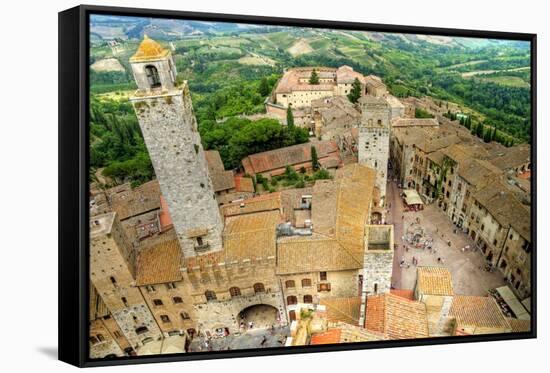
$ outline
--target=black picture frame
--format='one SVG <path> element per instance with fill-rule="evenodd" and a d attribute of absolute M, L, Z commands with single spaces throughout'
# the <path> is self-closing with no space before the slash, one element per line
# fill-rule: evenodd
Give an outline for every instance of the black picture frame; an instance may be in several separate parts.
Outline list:
<path fill-rule="evenodd" d="M 59 59 L 59 92 L 58 101 L 59 123 L 59 245 L 58 250 L 59 274 L 59 360 L 82 367 L 243 357 L 396 347 L 536 338 L 537 316 L 537 260 L 536 227 L 537 195 L 536 191 L 537 171 L 536 153 L 537 129 L 537 38 L 536 34 L 376 24 L 350 22 L 191 12 L 167 10 L 127 8 L 82 5 L 59 13 L 58 55 Z M 89 227 L 88 142 L 89 62 L 89 18 L 90 14 L 101 14 L 228 22 L 386 32 L 408 33 L 462 37 L 473 37 L 529 41 L 531 45 L 531 106 L 532 124 L 531 131 L 532 197 L 531 220 L 532 260 L 531 282 L 532 286 L 532 303 L 531 332 L 499 334 L 386 341 L 283 348 L 268 348 L 257 350 L 221 351 L 140 357 L 107 358 L 95 361 L 88 358 L 88 309 L 89 255 L 88 241 Z"/>

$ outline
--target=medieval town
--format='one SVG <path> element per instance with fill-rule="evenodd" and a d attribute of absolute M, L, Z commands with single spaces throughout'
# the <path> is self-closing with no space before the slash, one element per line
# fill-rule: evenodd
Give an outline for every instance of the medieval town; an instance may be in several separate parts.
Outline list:
<path fill-rule="evenodd" d="M 265 102 L 265 115 L 285 123 L 291 110 L 295 126 L 308 129 L 309 142 L 250 155 L 242 159 L 239 169 L 226 170 L 218 151 L 203 149 L 187 81 L 178 82 L 171 52 L 146 35 L 129 62 L 138 88 L 130 98 L 157 178 L 134 188 L 128 183 L 105 189 L 90 187 L 90 226 L 89 345 L 92 358 L 268 348 L 503 333 L 529 332 L 531 298 L 530 147 L 527 143 L 506 147 L 497 142 L 484 142 L 447 115 L 452 103 L 441 104 L 428 97 L 393 97 L 381 77 L 361 74 L 350 67 L 288 67 Z M 273 179 L 317 173 L 325 175 L 300 188 L 293 186 L 273 191 L 268 187 Z M 358 82 L 361 94 L 355 104 L 346 97 Z M 415 118 L 417 109 L 431 114 L 430 118 Z"/>

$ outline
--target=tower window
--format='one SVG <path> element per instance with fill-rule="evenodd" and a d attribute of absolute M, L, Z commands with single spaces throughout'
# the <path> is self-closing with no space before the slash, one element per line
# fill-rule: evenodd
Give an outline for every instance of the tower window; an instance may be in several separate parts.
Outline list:
<path fill-rule="evenodd" d="M 215 292 L 209 290 L 205 292 L 205 296 L 207 301 L 212 301 L 217 299 Z"/>
<path fill-rule="evenodd" d="M 231 297 L 236 297 L 241 296 L 241 293 L 240 288 L 236 287 L 231 287 L 229 290 Z"/>
<path fill-rule="evenodd" d="M 146 75 L 148 80 L 148 82 L 151 88 L 157 88 L 161 86 L 161 84 L 157 68 L 155 66 L 151 65 L 147 65 L 145 68 Z"/>
<path fill-rule="evenodd" d="M 261 283 L 257 283 L 253 285 L 254 292 L 257 293 L 261 293 L 265 292 L 265 288 L 263 284 Z"/>
<path fill-rule="evenodd" d="M 170 323 L 170 319 L 168 315 L 160 315 L 161 321 L 164 323 Z"/>
<path fill-rule="evenodd" d="M 181 297 L 173 297 L 173 302 L 174 304 L 178 304 L 183 303 L 183 301 Z"/>

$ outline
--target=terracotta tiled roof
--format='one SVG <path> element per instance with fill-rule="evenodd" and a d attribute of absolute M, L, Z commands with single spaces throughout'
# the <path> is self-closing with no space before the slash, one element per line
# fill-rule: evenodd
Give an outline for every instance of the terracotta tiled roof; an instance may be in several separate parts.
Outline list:
<path fill-rule="evenodd" d="M 429 336 L 428 331 L 428 323 L 427 318 L 426 307 L 422 302 L 411 301 L 392 294 L 383 294 L 385 295 L 369 296 L 367 302 L 366 325 L 366 329 L 385 334 L 391 339 L 403 339 L 424 338 Z"/>
<path fill-rule="evenodd" d="M 392 294 L 403 298 L 409 300 L 414 300 L 414 290 L 402 289 L 391 289 L 390 292 Z"/>
<path fill-rule="evenodd" d="M 342 168 L 340 172 L 341 177 L 337 181 L 339 185 L 337 193 L 336 223 L 335 228 L 336 232 L 335 236 L 339 243 L 358 261 L 362 263 L 365 225 L 368 221 L 376 175 L 376 171 L 370 168 L 356 164 Z"/>
<path fill-rule="evenodd" d="M 385 86 L 381 79 L 377 76 L 373 75 L 369 75 L 365 77 L 365 83 L 369 85 L 371 85 L 377 88 L 384 87 L 385 89 Z"/>
<path fill-rule="evenodd" d="M 447 147 L 453 144 L 461 142 L 461 139 L 455 134 L 448 133 L 441 131 L 439 131 L 436 136 L 429 137 L 418 143 L 416 145 L 419 149 L 427 153 L 430 153 Z"/>
<path fill-rule="evenodd" d="M 182 257 L 181 249 L 177 239 L 163 242 L 148 248 L 143 249 L 139 252 L 137 260 L 137 272 L 136 281 L 137 285 L 146 285 L 180 281 L 183 278 L 180 270 Z"/>
<path fill-rule="evenodd" d="M 254 213 L 257 212 L 277 210 L 281 210 L 282 206 L 281 195 L 280 191 L 251 198 L 245 199 L 244 201 L 231 203 L 221 207 L 223 215 L 227 217 L 231 216 Z"/>
<path fill-rule="evenodd" d="M 209 150 L 204 152 L 208 167 L 208 170 L 211 178 L 214 191 L 217 192 L 231 189 L 235 187 L 235 180 L 233 171 L 226 171 L 223 164 L 220 154 L 217 150 Z"/>
<path fill-rule="evenodd" d="M 159 218 L 161 227 L 161 231 L 164 231 L 172 227 L 173 227 L 173 222 L 170 214 L 169 211 L 167 203 L 163 196 L 161 194 L 160 198 L 160 202 L 161 210 L 159 214 Z"/>
<path fill-rule="evenodd" d="M 237 192 L 249 192 L 253 193 L 255 192 L 254 188 L 254 184 L 252 178 L 248 177 L 236 176 L 234 178 L 235 188 Z"/>
<path fill-rule="evenodd" d="M 318 271 L 331 271 L 357 269 L 362 268 L 362 262 L 357 261 L 355 258 L 342 248 L 340 244 L 334 239 L 319 237 L 315 238 L 311 237 L 293 237 L 278 242 L 277 247 L 277 273 L 282 274 L 300 273 Z"/>
<path fill-rule="evenodd" d="M 235 182 L 234 178 L 233 171 L 223 171 L 221 172 L 211 172 L 210 175 L 212 182 L 213 188 L 215 192 L 232 189 L 235 187 Z"/>
<path fill-rule="evenodd" d="M 341 329 L 336 328 L 332 328 L 322 333 L 312 334 L 310 344 L 312 345 L 333 344 L 340 343 Z"/>
<path fill-rule="evenodd" d="M 322 191 L 314 187 L 314 193 L 312 203 L 312 215 L 315 235 L 308 237 L 289 237 L 278 240 L 278 273 L 298 273 L 325 270 L 344 270 L 361 268 L 363 263 L 363 251 L 365 228 L 368 218 L 376 174 L 375 170 L 356 164 L 343 167 L 334 181 L 321 182 Z M 316 205 L 316 199 L 320 198 L 321 211 Z M 323 219 L 324 215 L 335 215 L 335 219 L 329 218 Z"/>
<path fill-rule="evenodd" d="M 277 84 L 273 93 L 291 93 L 294 91 L 333 91 L 335 84 L 333 83 L 329 83 L 312 85 L 307 82 L 300 82 L 300 79 L 309 79 L 314 68 L 321 79 L 324 78 L 336 79 L 336 68 L 318 67 L 301 67 L 299 68 L 292 68 L 287 70 Z"/>
<path fill-rule="evenodd" d="M 521 144 L 502 150 L 491 159 L 491 163 L 503 170 L 507 170 L 518 167 L 526 163 L 530 163 L 530 146 L 525 144 Z"/>
<path fill-rule="evenodd" d="M 531 227 L 531 223 L 530 209 L 521 203 L 511 191 L 504 185 L 500 182 L 496 182 L 488 185 L 474 194 L 474 199 L 485 208 L 491 215 L 496 220 L 504 227 L 512 226 L 525 240 L 531 242 L 531 235 L 530 231 Z"/>
<path fill-rule="evenodd" d="M 320 304 L 326 306 L 327 321 L 330 323 L 342 322 L 353 325 L 358 325 L 360 315 L 361 299 L 358 295 L 357 297 L 352 297 L 334 298 L 336 297 L 323 298 L 320 300 Z"/>
<path fill-rule="evenodd" d="M 211 172 L 221 172 L 225 171 L 224 165 L 222 161 L 221 157 L 218 151 L 216 150 L 208 150 L 204 152 L 208 167 L 210 173 Z"/>
<path fill-rule="evenodd" d="M 288 165 L 293 165 L 306 164 L 311 161 L 311 147 L 315 146 L 319 160 L 322 164 L 324 158 L 331 156 L 339 158 L 339 150 L 337 144 L 333 141 L 320 141 L 316 142 L 300 144 L 255 154 L 249 156 L 243 159 L 242 163 L 246 173 L 253 175 L 279 169 L 283 169 Z"/>
<path fill-rule="evenodd" d="M 157 180 L 152 180 L 133 189 L 129 187 L 124 189 L 120 192 L 118 188 L 115 192 L 106 191 L 108 194 L 111 200 L 112 209 L 116 212 L 118 217 L 121 221 L 131 217 L 139 215 L 160 208 L 160 187 Z"/>
<path fill-rule="evenodd" d="M 417 288 L 419 293 L 426 295 L 451 296 L 453 295 L 452 277 L 450 272 L 447 268 L 441 267 L 417 267 Z"/>
<path fill-rule="evenodd" d="M 364 105 L 381 105 L 390 107 L 387 101 L 384 97 L 378 97 L 370 95 L 363 95 L 365 96 L 361 96 L 358 100 L 358 103 Z"/>
<path fill-rule="evenodd" d="M 249 259 L 275 257 L 276 253 L 276 227 L 281 221 L 281 215 L 279 211 L 269 211 L 235 216 L 227 218 L 223 236 L 227 262 L 240 261 L 245 259 Z"/>
<path fill-rule="evenodd" d="M 371 331 L 364 328 L 360 326 L 348 324 L 341 322 L 336 323 L 332 326 L 341 330 L 340 344 L 341 343 L 366 342 L 371 341 L 387 340 L 389 338 L 384 334 L 380 333 Z"/>
<path fill-rule="evenodd" d="M 527 320 L 512 318 L 507 318 L 507 320 L 510 325 L 512 329 L 512 332 L 516 333 L 523 332 L 529 332 L 531 329 L 531 320 Z"/>
<path fill-rule="evenodd" d="M 454 297 L 448 316 L 456 318 L 457 322 L 457 327 L 466 326 L 489 328 L 494 328 L 511 329 L 510 324 L 504 316 L 494 298 L 481 296 L 468 296 L 458 295 Z"/>
<path fill-rule="evenodd" d="M 357 78 L 363 85 L 365 82 L 365 78 L 361 73 L 354 71 L 352 67 L 345 65 L 343 65 L 338 68 L 336 72 L 336 80 L 338 84 L 351 83 L 353 83 Z"/>
<path fill-rule="evenodd" d="M 439 126 L 439 122 L 434 118 L 404 118 L 400 117 L 393 120 L 392 123 L 392 128 L 413 127 L 430 127 Z"/>
<path fill-rule="evenodd" d="M 475 159 L 466 162 L 462 162 L 459 166 L 458 174 L 469 184 L 475 187 L 483 187 L 495 180 L 495 178 L 501 175 L 502 171 L 487 161 L 483 160 Z"/>
<path fill-rule="evenodd" d="M 144 39 L 140 44 L 135 54 L 130 58 L 130 62 L 140 62 L 158 59 L 166 56 L 170 53 L 169 50 L 165 49 L 158 43 L 144 34 Z"/>

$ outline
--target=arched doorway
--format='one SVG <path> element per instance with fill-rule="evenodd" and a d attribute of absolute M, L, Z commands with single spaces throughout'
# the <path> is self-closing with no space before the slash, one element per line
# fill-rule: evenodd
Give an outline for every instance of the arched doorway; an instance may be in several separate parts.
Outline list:
<path fill-rule="evenodd" d="M 254 329 L 265 329 L 270 328 L 279 324 L 279 313 L 276 307 L 264 304 L 258 304 L 246 308 L 242 310 L 239 314 L 239 323 L 244 323 L 245 328 L 249 328 L 251 321 Z"/>

